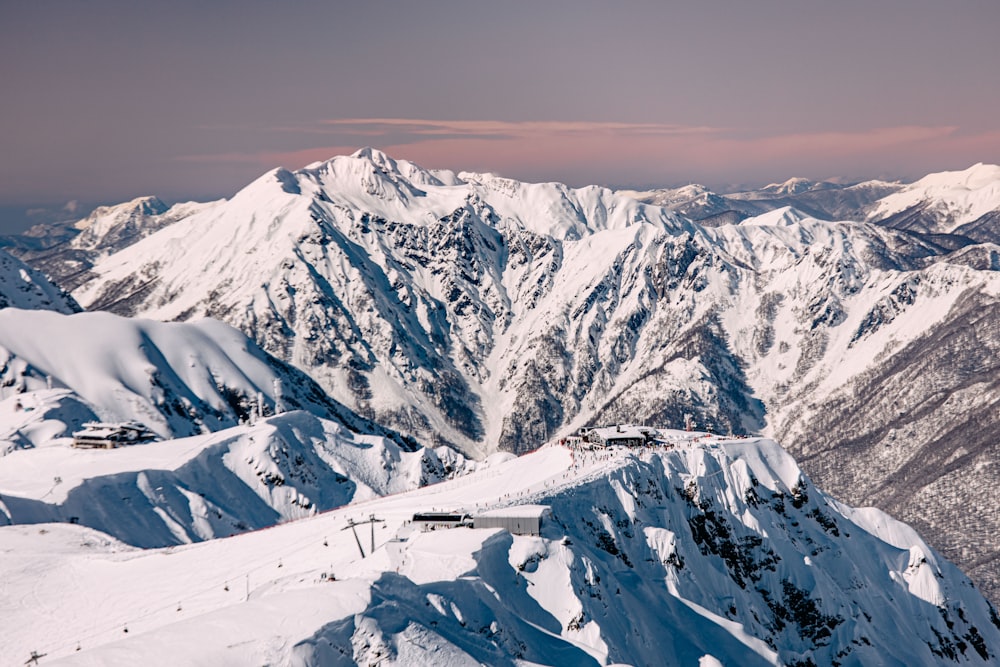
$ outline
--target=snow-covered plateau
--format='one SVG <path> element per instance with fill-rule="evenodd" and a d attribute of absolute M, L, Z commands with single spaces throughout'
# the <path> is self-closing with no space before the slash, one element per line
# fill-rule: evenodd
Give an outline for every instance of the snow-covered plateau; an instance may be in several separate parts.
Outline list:
<path fill-rule="evenodd" d="M 698 433 L 659 431 L 655 446 L 588 451 L 552 444 L 517 459 L 504 454 L 455 479 L 408 492 L 363 501 L 261 531 L 187 545 L 141 550 L 85 526 L 49 523 L 0 527 L 0 623 L 4 629 L 3 665 L 22 665 L 35 652 L 43 664 L 80 665 L 419 665 L 664 665 L 888 665 L 995 664 L 1000 654 L 1000 618 L 964 575 L 924 543 L 913 530 L 875 509 L 850 509 L 816 489 L 787 453 L 771 440 L 729 440 Z M 502 507 L 509 516 L 546 506 L 539 536 L 463 526 L 424 532 L 409 523 L 417 512 L 445 511 L 476 516 Z M 109 452 L 100 464 L 80 458 L 99 455 L 66 449 L 43 463 L 50 472 L 65 468 L 64 485 L 76 484 L 73 470 L 130 469 L 139 455 L 170 468 L 183 456 L 138 446 Z M 296 428 L 303 417 L 292 413 L 204 438 L 229 439 L 233 458 L 259 457 L 275 429 Z M 145 502 L 174 512 L 164 480 L 148 480 Z M 360 444 L 333 437 L 322 447 L 342 462 Z M 354 458 L 354 473 L 378 476 L 370 457 Z M 207 499 L 201 506 L 202 523 L 214 523 Z M 172 443 L 175 450 L 196 448 L 191 438 Z M 213 449 L 203 443 L 195 462 Z M 45 450 L 17 452 L 26 459 Z M 41 484 L 23 492 L 39 495 Z"/>

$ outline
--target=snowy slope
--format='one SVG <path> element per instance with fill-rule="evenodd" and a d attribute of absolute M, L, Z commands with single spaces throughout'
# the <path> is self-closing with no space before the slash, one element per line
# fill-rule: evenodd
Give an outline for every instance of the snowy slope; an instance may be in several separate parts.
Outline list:
<path fill-rule="evenodd" d="M 968 226 L 965 231 L 975 228 L 977 221 L 1000 210 L 1000 166 L 979 163 L 963 171 L 945 172 L 931 174 L 880 200 L 869 214 L 868 219 L 885 225 L 919 231 L 937 233 L 961 233 L 963 226 Z"/>
<path fill-rule="evenodd" d="M 49 311 L 6 308 L 0 315 L 0 454 L 22 447 L 45 446 L 55 438 L 66 437 L 86 421 L 140 421 L 162 437 L 184 436 L 233 426 L 257 410 L 257 394 L 263 397 L 262 414 L 274 414 L 277 388 L 285 409 L 305 409 L 327 418 L 338 418 L 356 429 L 386 434 L 327 397 L 309 377 L 264 353 L 241 333 L 218 321 L 204 320 L 188 324 L 125 319 L 108 313 L 81 313 L 65 315 Z"/>
<path fill-rule="evenodd" d="M 78 523 L 104 532 L 125 543 L 141 547 L 158 547 L 229 536 L 359 501 L 414 489 L 476 467 L 448 448 L 405 450 L 383 436 L 356 434 L 342 424 L 297 411 L 211 434 L 119 448 L 114 450 L 75 450 L 63 444 L 13 452 L 0 460 L 0 524 L 29 524 L 60 521 Z"/>
<path fill-rule="evenodd" d="M 47 309 L 64 313 L 78 312 L 80 308 L 72 297 L 51 282 L 45 275 L 4 251 L 0 249 L 0 308 L 8 308 Z"/>
<path fill-rule="evenodd" d="M 1000 619 L 967 580 L 908 527 L 873 509 L 854 510 L 835 502 L 816 489 L 781 448 L 767 440 L 719 441 L 666 431 L 660 436 L 675 447 L 588 454 L 551 446 L 449 482 L 353 506 L 246 535 L 163 550 L 138 551 L 81 526 L 53 525 L 0 527 L 0 564 L 7 580 L 0 592 L 0 622 L 5 630 L 4 665 L 23 664 L 33 650 L 45 655 L 40 664 L 91 665 L 243 665 L 251 661 L 291 665 L 530 664 L 812 665 L 853 664 L 907 665 L 994 664 L 1000 651 Z M 499 529 L 456 529 L 414 534 L 404 523 L 416 510 L 478 510 L 538 502 L 551 508 L 540 537 L 513 536 Z M 368 525 L 358 531 L 362 559 L 346 521 L 373 516 L 383 521 L 374 530 L 375 553 L 370 550 Z"/>

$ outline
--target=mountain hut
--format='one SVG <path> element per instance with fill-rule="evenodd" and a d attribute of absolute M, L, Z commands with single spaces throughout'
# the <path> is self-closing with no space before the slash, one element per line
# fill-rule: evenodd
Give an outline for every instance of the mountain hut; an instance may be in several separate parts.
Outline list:
<path fill-rule="evenodd" d="M 149 442 L 157 438 L 144 424 L 136 422 L 110 423 L 90 422 L 84 424 L 82 430 L 73 433 L 73 440 L 72 447 L 77 448 L 100 449 L 111 449 L 121 446 Z"/>

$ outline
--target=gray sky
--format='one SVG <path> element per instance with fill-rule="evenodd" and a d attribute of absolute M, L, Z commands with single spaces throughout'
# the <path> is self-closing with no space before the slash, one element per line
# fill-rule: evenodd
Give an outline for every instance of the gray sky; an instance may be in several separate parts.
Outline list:
<path fill-rule="evenodd" d="M 995 0 L 742 0 L 681 3 L 567 0 L 483 2 L 338 2 L 7 0 L 0 3 L 0 232 L 26 223 L 25 208 L 58 209 L 75 200 L 79 208 L 153 193 L 168 200 L 226 197 L 271 166 L 296 167 L 370 144 L 429 167 L 494 171 L 513 178 L 618 185 L 761 184 L 791 177 L 912 178 L 934 171 L 1000 161 L 1000 3 Z"/>

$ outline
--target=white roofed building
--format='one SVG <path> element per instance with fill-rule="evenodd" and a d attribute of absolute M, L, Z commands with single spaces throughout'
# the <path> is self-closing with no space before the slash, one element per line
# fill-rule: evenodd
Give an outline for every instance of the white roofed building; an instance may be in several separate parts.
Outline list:
<path fill-rule="evenodd" d="M 653 429 L 631 425 L 617 425 L 615 426 L 601 427 L 589 429 L 585 437 L 587 441 L 593 444 L 607 447 L 612 446 L 638 447 L 646 444 L 653 433 Z"/>
<path fill-rule="evenodd" d="M 110 449 L 125 445 L 147 442 L 157 439 L 155 435 L 144 425 L 138 422 L 108 423 L 90 422 L 84 424 L 82 430 L 73 433 L 73 448 L 97 448 Z"/>

